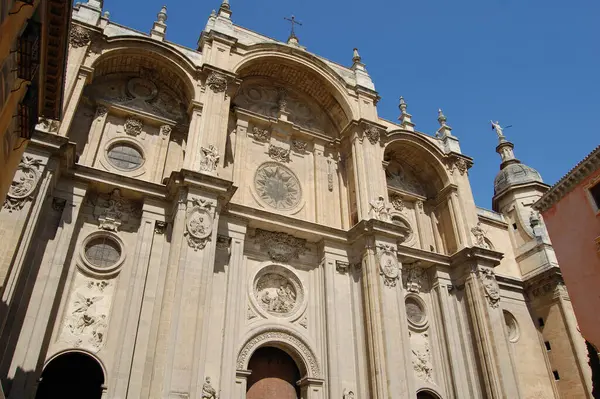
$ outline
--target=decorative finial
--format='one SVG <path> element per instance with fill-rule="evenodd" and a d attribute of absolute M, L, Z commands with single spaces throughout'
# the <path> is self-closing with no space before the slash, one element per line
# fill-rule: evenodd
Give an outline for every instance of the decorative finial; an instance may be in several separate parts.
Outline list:
<path fill-rule="evenodd" d="M 108 20 L 110 18 L 110 14 L 109 11 L 105 11 L 103 17 L 104 18 Z"/>
<path fill-rule="evenodd" d="M 229 0 L 223 0 L 221 5 L 220 8 L 222 8 L 229 9 L 230 7 Z"/>
<path fill-rule="evenodd" d="M 443 113 L 440 107 L 438 110 L 438 121 L 441 127 L 446 126 L 446 123 L 447 119 L 445 115 Z"/>
<path fill-rule="evenodd" d="M 297 45 L 299 44 L 299 40 L 295 34 L 295 26 L 296 24 L 302 27 L 302 23 L 296 20 L 294 15 L 291 15 L 291 18 L 284 17 L 284 19 L 290 22 L 291 24 L 291 32 L 287 42 L 288 44 Z"/>
<path fill-rule="evenodd" d="M 403 128 L 410 131 L 414 131 L 414 128 L 415 124 L 411 121 L 412 115 L 407 112 L 407 105 L 402 95 L 399 100 L 399 108 L 401 113 L 398 119 L 400 121 Z"/>
<path fill-rule="evenodd" d="M 216 10 L 213 9 L 211 12 L 210 17 L 216 17 L 217 13 L 216 15 Z"/>
<path fill-rule="evenodd" d="M 502 127 L 499 122 L 500 121 L 496 121 L 490 120 L 491 126 L 492 126 L 492 130 L 495 130 L 497 135 L 498 135 L 499 141 L 506 141 L 505 137 L 503 133 L 503 130 L 512 127 L 512 125 L 510 125 Z"/>
<path fill-rule="evenodd" d="M 359 49 L 355 48 L 353 50 L 353 59 L 352 59 L 354 63 L 361 62 L 361 57 L 358 52 L 358 50 Z"/>
<path fill-rule="evenodd" d="M 157 21 L 164 24 L 167 20 L 167 9 L 166 5 L 163 5 L 160 11 L 157 15 Z"/>

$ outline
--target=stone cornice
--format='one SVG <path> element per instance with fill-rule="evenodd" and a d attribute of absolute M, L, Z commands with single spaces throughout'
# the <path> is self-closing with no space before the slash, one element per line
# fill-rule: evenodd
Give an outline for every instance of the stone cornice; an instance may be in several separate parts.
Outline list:
<path fill-rule="evenodd" d="M 471 262 L 490 267 L 494 267 L 499 265 L 504 255 L 503 253 L 478 247 L 466 247 L 451 255 L 451 266 L 459 266 Z"/>
<path fill-rule="evenodd" d="M 598 146 L 574 167 L 546 192 L 533 206 L 537 211 L 544 212 L 550 208 L 571 191 L 580 183 L 594 172 L 600 168 L 600 146 Z"/>

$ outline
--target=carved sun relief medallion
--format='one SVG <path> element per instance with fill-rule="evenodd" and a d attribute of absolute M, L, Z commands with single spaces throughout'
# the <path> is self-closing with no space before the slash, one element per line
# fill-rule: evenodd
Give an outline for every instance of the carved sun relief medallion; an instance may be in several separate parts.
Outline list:
<path fill-rule="evenodd" d="M 266 162 L 257 169 L 254 180 L 255 189 L 261 201 L 267 205 L 275 209 L 285 211 L 295 208 L 301 202 L 302 192 L 299 180 L 290 169 L 280 164 L 273 162 Z"/>
<path fill-rule="evenodd" d="M 280 266 L 272 265 L 264 268 L 259 271 L 254 279 L 252 294 L 256 303 L 263 312 L 279 317 L 286 317 L 294 315 L 303 303 L 304 293 L 301 283 L 294 273 Z"/>

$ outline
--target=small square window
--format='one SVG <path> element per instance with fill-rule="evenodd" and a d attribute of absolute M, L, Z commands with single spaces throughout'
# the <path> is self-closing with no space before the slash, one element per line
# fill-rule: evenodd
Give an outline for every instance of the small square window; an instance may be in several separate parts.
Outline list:
<path fill-rule="evenodd" d="M 543 327 L 544 325 L 544 319 L 542 318 L 538 318 L 538 325 L 539 327 Z"/>
<path fill-rule="evenodd" d="M 516 223 L 513 223 L 512 226 L 514 230 L 517 230 L 518 228 Z"/>
<path fill-rule="evenodd" d="M 589 191 L 595 203 L 596 207 L 596 208 L 600 210 L 600 182 L 589 188 Z"/>
<path fill-rule="evenodd" d="M 551 345 L 549 341 L 545 341 L 545 346 L 547 351 L 550 351 L 551 349 Z"/>
<path fill-rule="evenodd" d="M 559 379 L 560 381 L 560 377 L 559 374 L 557 370 L 553 370 L 554 379 L 558 381 Z"/>

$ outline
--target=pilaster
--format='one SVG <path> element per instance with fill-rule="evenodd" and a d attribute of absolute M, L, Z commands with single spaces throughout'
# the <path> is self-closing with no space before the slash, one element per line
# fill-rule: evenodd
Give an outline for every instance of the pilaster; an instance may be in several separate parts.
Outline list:
<path fill-rule="evenodd" d="M 58 134 L 62 136 L 66 136 L 70 128 L 76 110 L 85 86 L 90 81 L 94 69 L 82 66 L 79 69 L 71 94 L 66 92 L 63 109 L 63 118 L 59 129 Z"/>

